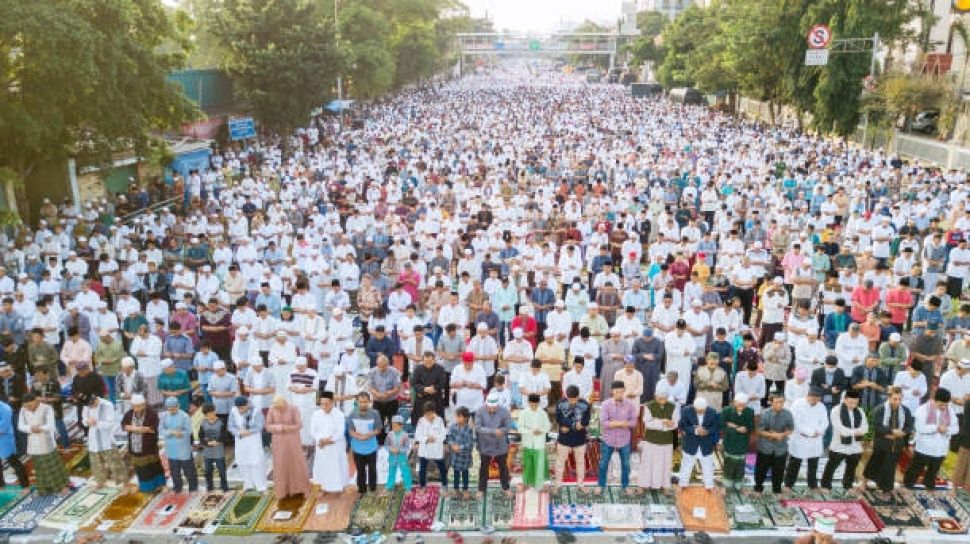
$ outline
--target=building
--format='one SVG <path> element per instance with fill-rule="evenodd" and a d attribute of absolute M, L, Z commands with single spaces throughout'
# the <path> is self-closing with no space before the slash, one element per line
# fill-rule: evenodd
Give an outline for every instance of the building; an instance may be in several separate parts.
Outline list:
<path fill-rule="evenodd" d="M 692 4 L 696 4 L 702 6 L 709 4 L 711 0 L 637 0 L 637 7 L 638 11 L 654 11 L 662 13 L 666 15 L 668 19 L 673 19 Z"/>

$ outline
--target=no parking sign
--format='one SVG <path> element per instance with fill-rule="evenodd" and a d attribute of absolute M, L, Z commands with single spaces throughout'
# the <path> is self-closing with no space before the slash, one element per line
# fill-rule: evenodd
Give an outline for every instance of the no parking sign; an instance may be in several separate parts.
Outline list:
<path fill-rule="evenodd" d="M 812 26 L 807 36 L 807 42 L 809 47 L 813 49 L 823 49 L 827 47 L 831 41 L 832 37 L 831 29 L 827 25 L 821 24 L 817 24 Z"/>

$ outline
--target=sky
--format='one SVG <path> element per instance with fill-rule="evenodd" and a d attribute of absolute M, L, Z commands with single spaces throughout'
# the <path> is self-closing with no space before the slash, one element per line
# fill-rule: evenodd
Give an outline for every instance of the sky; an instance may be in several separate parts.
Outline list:
<path fill-rule="evenodd" d="M 620 14 L 621 0 L 462 0 L 470 8 L 472 16 L 479 17 L 487 15 L 494 23 L 496 30 L 531 31 L 544 32 L 558 30 L 563 20 L 577 24 L 588 18 L 596 22 L 614 25 Z"/>

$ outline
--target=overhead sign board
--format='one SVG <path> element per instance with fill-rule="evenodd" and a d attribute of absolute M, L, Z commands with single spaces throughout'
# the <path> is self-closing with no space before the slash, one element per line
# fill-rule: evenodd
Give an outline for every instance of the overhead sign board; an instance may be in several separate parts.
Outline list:
<path fill-rule="evenodd" d="M 832 37 L 831 29 L 827 25 L 821 24 L 817 24 L 812 26 L 807 36 L 807 42 L 809 47 L 813 49 L 822 49 L 827 47 L 831 41 Z"/>
<path fill-rule="evenodd" d="M 255 138 L 256 134 L 255 132 L 254 121 L 250 116 L 246 118 L 242 118 L 230 119 L 228 122 L 229 135 L 231 140 L 240 140 L 252 138 Z"/>
<path fill-rule="evenodd" d="M 829 56 L 829 49 L 810 49 L 806 50 L 805 63 L 806 66 L 823 66 L 827 65 Z"/>

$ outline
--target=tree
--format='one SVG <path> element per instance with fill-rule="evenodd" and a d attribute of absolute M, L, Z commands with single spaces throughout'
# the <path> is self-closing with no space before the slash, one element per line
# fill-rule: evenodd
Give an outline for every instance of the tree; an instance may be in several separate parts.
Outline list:
<path fill-rule="evenodd" d="M 921 111 L 931 109 L 942 110 L 949 103 L 953 93 L 950 86 L 943 78 L 927 75 L 918 75 L 899 73 L 891 73 L 881 77 L 875 90 L 864 99 L 864 109 L 872 115 L 878 115 L 885 126 L 891 126 L 897 120 L 902 118 L 907 128 L 913 117 Z"/>
<path fill-rule="evenodd" d="M 40 164 L 75 156 L 98 162 L 108 162 L 114 152 L 131 150 L 140 155 L 151 145 L 153 132 L 178 126 L 198 114 L 195 107 L 176 86 L 165 81 L 166 74 L 179 67 L 186 57 L 175 36 L 173 24 L 159 0 L 0 0 L 0 131 L 0 167 L 14 174 L 0 177 L 10 207 L 23 218 L 27 211 L 23 183 Z"/>
<path fill-rule="evenodd" d="M 336 77 L 345 67 L 347 55 L 336 48 L 332 17 L 327 18 L 322 7 L 308 0 L 225 0 L 214 14 L 212 29 L 226 53 L 223 67 L 234 79 L 238 93 L 249 105 L 262 128 L 278 135 L 286 136 L 306 122 L 311 112 L 333 98 Z M 289 138 L 283 137 L 284 149 Z"/>
<path fill-rule="evenodd" d="M 637 13 L 637 26 L 641 34 L 627 46 L 628 51 L 632 54 L 634 63 L 639 64 L 650 62 L 658 64 L 663 60 L 664 52 L 662 45 L 658 45 L 658 39 L 668 22 L 664 14 L 656 11 L 646 11 Z"/>
<path fill-rule="evenodd" d="M 379 0 L 351 0 L 340 4 L 339 25 L 341 47 L 348 50 L 350 67 L 346 73 L 349 95 L 361 98 L 372 98 L 382 94 L 393 86 L 395 73 L 395 59 L 390 49 L 389 37 L 391 24 L 380 10 Z"/>
<path fill-rule="evenodd" d="M 718 56 L 711 56 L 717 48 L 716 40 L 720 31 L 716 10 L 721 6 L 717 1 L 711 8 L 702 8 L 693 3 L 665 28 L 662 34 L 662 41 L 666 53 L 657 73 L 658 81 L 666 88 L 700 85 L 714 89 L 723 88 L 730 78 L 725 66 L 718 61 Z"/>

